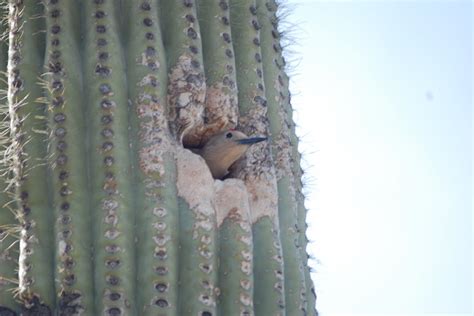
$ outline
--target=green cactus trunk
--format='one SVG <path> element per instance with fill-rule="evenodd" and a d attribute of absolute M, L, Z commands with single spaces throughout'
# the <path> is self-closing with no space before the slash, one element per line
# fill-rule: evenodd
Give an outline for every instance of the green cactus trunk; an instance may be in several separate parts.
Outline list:
<path fill-rule="evenodd" d="M 7 0 L 0 2 L 1 15 L 0 70 L 6 75 L 0 82 L 0 277 L 0 315 L 301 315 L 316 315 L 314 290 L 308 268 L 304 199 L 302 193 L 300 161 L 290 103 L 289 82 L 282 53 L 275 0 Z M 217 132 L 236 128 L 251 136 L 269 136 L 269 141 L 250 146 L 245 157 L 234 163 L 227 180 L 213 180 L 204 159 L 185 148 L 201 146 Z"/>

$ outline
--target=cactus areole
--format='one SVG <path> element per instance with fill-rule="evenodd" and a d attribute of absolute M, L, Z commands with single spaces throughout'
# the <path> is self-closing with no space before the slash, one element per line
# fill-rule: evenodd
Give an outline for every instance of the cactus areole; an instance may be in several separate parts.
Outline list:
<path fill-rule="evenodd" d="M 174 315 L 178 316 L 247 315 L 316 315 L 314 290 L 308 267 L 304 200 L 302 191 L 300 163 L 279 28 L 278 2 L 270 0 L 0 0 L 1 25 L 0 66 L 2 71 L 0 113 L 0 315 Z M 242 138 L 233 143 L 238 152 L 224 158 L 227 164 L 222 171 L 211 173 L 210 167 L 209 149 L 217 137 L 225 137 L 229 131 Z M 200 153 L 186 148 L 204 148 Z"/>

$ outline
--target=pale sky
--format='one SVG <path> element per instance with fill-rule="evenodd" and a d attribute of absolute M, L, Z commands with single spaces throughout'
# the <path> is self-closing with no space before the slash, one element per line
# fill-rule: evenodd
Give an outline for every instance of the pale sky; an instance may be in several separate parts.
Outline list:
<path fill-rule="evenodd" d="M 299 149 L 305 154 L 307 205 L 309 209 L 309 238 L 313 241 L 310 251 L 316 258 L 314 275 L 318 297 L 317 307 L 322 316 L 343 315 L 428 315 L 432 313 L 443 313 L 447 315 L 472 315 L 473 290 L 472 179 L 472 41 L 472 1 L 438 1 L 315 1 L 290 0 L 292 11 L 286 27 L 294 25 L 289 33 L 295 43 L 291 45 L 294 75 L 291 88 L 302 142 Z"/>

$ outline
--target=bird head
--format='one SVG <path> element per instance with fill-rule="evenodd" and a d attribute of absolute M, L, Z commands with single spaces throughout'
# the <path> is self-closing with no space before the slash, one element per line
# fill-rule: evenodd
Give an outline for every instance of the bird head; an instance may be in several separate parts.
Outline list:
<path fill-rule="evenodd" d="M 247 149 L 253 144 L 266 140 L 266 137 L 248 137 L 242 132 L 235 130 L 228 130 L 212 136 L 201 150 L 201 155 L 206 161 L 214 178 L 223 178 L 228 172 L 228 168 L 237 160 L 244 155 Z"/>

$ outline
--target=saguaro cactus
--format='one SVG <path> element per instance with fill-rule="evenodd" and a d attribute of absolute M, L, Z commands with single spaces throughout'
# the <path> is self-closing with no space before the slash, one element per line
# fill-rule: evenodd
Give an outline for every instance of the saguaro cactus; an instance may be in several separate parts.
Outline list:
<path fill-rule="evenodd" d="M 0 66 L 5 75 L 1 83 L 0 132 L 1 166 L 0 193 L 0 315 L 304 315 L 316 315 L 314 289 L 309 273 L 306 250 L 305 219 L 298 151 L 277 16 L 278 6 L 275 0 L 0 0 L 3 20 L 0 48 Z M 204 159 L 188 149 L 203 146 L 214 134 L 237 128 L 250 136 L 266 136 L 269 140 L 251 146 L 244 157 L 235 163 L 226 179 L 213 179 Z"/>

